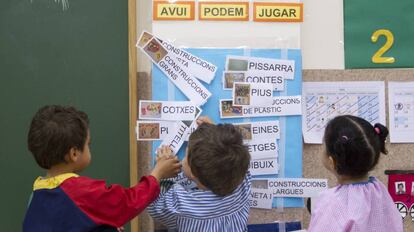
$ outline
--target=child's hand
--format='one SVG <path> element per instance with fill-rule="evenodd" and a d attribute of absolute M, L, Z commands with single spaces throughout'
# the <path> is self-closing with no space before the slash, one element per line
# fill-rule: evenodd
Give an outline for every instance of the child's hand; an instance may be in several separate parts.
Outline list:
<path fill-rule="evenodd" d="M 207 116 L 201 116 L 196 120 L 198 121 L 196 121 L 198 125 L 200 125 L 204 123 L 213 124 L 215 123 Z"/>
<path fill-rule="evenodd" d="M 171 156 L 163 155 L 157 158 L 157 162 L 151 174 L 153 176 L 159 181 L 162 179 L 173 177 L 177 175 L 180 171 L 181 169 L 181 165 L 177 157 L 175 156 Z M 169 151 L 171 149 L 167 147 Z M 163 148 L 160 150 L 163 150 L 164 146 Z"/>
<path fill-rule="evenodd" d="M 158 162 L 159 159 L 164 157 L 167 158 L 173 158 L 174 156 L 173 152 L 168 146 L 164 145 L 162 146 L 160 147 L 162 148 L 158 148 L 156 154 L 156 161 Z"/>

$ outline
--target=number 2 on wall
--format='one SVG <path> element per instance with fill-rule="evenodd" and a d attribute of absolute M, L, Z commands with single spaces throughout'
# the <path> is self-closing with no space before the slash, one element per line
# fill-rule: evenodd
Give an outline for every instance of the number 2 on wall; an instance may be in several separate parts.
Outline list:
<path fill-rule="evenodd" d="M 382 57 L 383 54 L 389 50 L 392 46 L 394 42 L 394 37 L 390 30 L 383 29 L 379 29 L 373 33 L 371 37 L 371 41 L 375 43 L 378 39 L 382 35 L 386 37 L 386 43 L 373 55 L 372 60 L 373 63 L 394 63 L 396 58 L 392 57 Z"/>

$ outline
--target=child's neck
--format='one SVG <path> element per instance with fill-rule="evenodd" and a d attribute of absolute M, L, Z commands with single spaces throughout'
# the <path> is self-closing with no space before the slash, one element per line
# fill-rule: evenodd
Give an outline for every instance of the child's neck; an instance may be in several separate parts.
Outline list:
<path fill-rule="evenodd" d="M 363 182 L 367 182 L 369 179 L 368 174 L 365 175 L 361 177 L 354 177 L 339 175 L 337 176 L 337 180 L 338 184 L 342 184 L 340 185 L 346 184 L 350 184 Z"/>
<path fill-rule="evenodd" d="M 63 164 L 58 164 L 53 166 L 47 171 L 46 178 L 49 178 L 57 176 L 62 174 L 69 173 L 73 173 L 74 171 L 74 167 L 73 169 L 72 165 L 68 165 L 67 163 L 61 163 Z"/>

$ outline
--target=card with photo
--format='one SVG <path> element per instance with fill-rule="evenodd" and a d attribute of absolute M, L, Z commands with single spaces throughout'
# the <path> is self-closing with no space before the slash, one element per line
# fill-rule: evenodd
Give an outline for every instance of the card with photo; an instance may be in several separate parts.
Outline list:
<path fill-rule="evenodd" d="M 193 102 L 189 101 L 159 101 L 143 100 L 139 100 L 139 119 L 147 119 L 169 121 L 175 121 L 179 120 L 186 121 L 193 121 L 198 113 L 200 109 L 196 106 L 195 106 Z"/>
<path fill-rule="evenodd" d="M 268 180 L 266 179 L 253 179 L 251 182 L 251 186 L 252 188 L 261 189 L 269 189 L 268 186 Z"/>
<path fill-rule="evenodd" d="M 144 119 L 147 118 L 161 118 L 161 113 L 162 103 L 160 102 L 148 102 L 142 101 L 144 102 L 140 102 L 140 118 Z"/>
<path fill-rule="evenodd" d="M 406 186 L 404 181 L 399 181 L 401 182 L 395 182 L 395 187 L 396 193 L 397 195 L 406 194 Z"/>
<path fill-rule="evenodd" d="M 151 34 L 145 31 L 143 31 L 140 37 L 140 39 L 137 44 L 138 47 L 142 47 L 148 43 L 153 37 Z"/>
<path fill-rule="evenodd" d="M 242 133 L 244 141 L 245 140 L 259 140 L 272 138 L 275 139 L 280 139 L 280 134 L 279 121 L 277 120 L 273 120 L 271 121 L 261 121 L 245 123 L 233 123 L 234 126 Z"/>
<path fill-rule="evenodd" d="M 137 139 L 139 141 L 150 141 L 163 140 L 168 134 L 173 132 L 175 129 L 176 122 L 172 121 L 137 121 L 136 128 L 135 127 Z"/>
<path fill-rule="evenodd" d="M 230 56 L 228 56 L 226 60 L 226 70 L 229 71 L 248 71 L 248 59 L 246 58 L 240 57 L 234 58 Z"/>
<path fill-rule="evenodd" d="M 153 62 L 158 64 L 168 53 L 161 44 L 156 38 L 152 38 L 144 47 L 143 49 L 146 54 L 153 60 Z"/>
<path fill-rule="evenodd" d="M 244 124 L 234 124 L 235 128 L 240 132 L 244 140 L 251 140 L 252 138 L 252 125 L 248 123 Z"/>
<path fill-rule="evenodd" d="M 273 85 L 266 84 L 260 83 L 245 83 L 235 82 L 233 89 L 233 106 L 248 106 L 267 107 L 273 104 L 273 92 L 274 88 Z"/>
<path fill-rule="evenodd" d="M 233 88 L 233 84 L 236 82 L 245 82 L 245 72 L 229 71 L 224 71 L 223 74 L 223 89 L 226 90 L 232 90 Z"/>
<path fill-rule="evenodd" d="M 251 99 L 250 92 L 250 84 L 244 83 L 234 83 L 233 96 L 233 104 L 236 106 L 246 105 L 250 105 L 250 97 Z"/>
<path fill-rule="evenodd" d="M 160 139 L 160 127 L 159 123 L 147 123 L 141 122 L 143 123 L 138 124 L 138 140 L 156 140 Z"/>
<path fill-rule="evenodd" d="M 234 118 L 243 117 L 243 108 L 240 106 L 233 106 L 232 100 L 220 100 L 220 112 L 221 118 Z"/>

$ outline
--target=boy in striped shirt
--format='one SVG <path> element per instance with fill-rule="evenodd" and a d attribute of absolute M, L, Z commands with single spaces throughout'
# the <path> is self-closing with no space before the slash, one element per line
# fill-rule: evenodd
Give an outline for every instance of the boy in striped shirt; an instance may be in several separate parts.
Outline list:
<path fill-rule="evenodd" d="M 201 117 L 198 122 L 202 124 L 190 135 L 186 156 L 182 162 L 184 174 L 198 185 L 196 189 L 188 190 L 176 183 L 167 191 L 163 193 L 149 206 L 148 211 L 152 217 L 159 220 L 170 229 L 176 230 L 181 232 L 192 231 L 214 232 L 231 231 L 237 232 L 247 231 L 247 222 L 250 208 L 248 200 L 251 184 L 248 168 L 250 160 L 250 155 L 247 148 L 243 143 L 242 137 L 238 130 L 231 124 L 223 124 L 215 125 L 207 118 Z M 163 147 L 156 154 L 161 157 L 172 155 L 172 151 L 167 147 Z"/>

